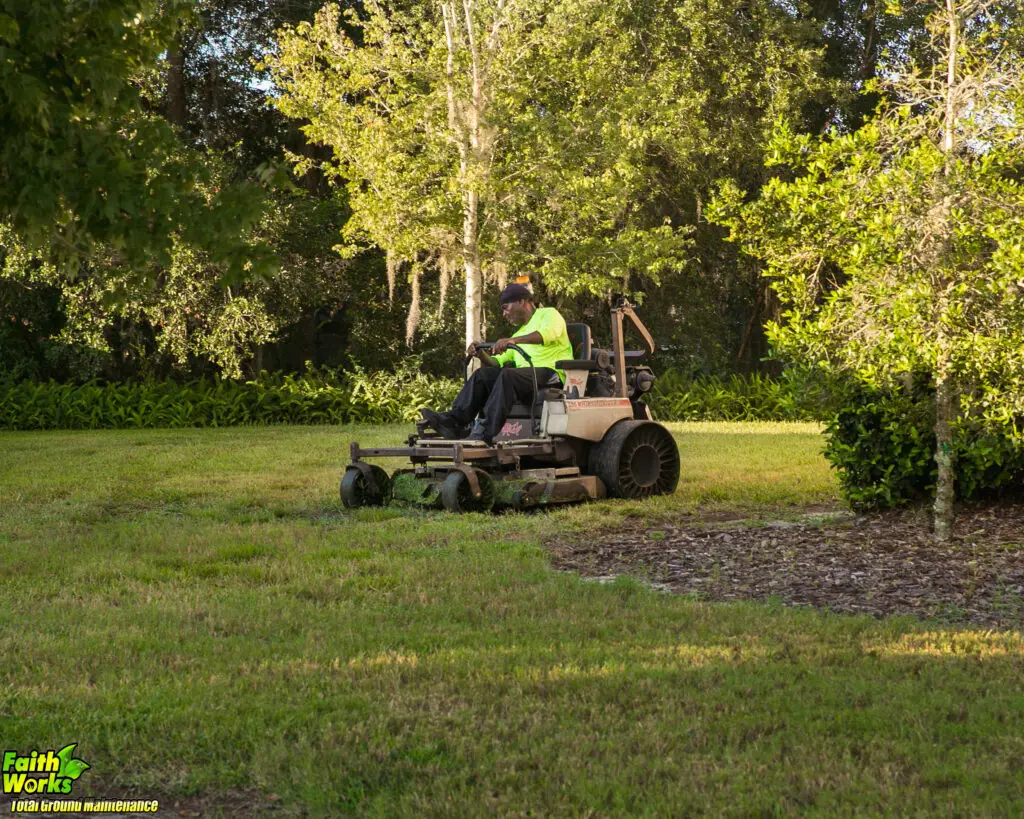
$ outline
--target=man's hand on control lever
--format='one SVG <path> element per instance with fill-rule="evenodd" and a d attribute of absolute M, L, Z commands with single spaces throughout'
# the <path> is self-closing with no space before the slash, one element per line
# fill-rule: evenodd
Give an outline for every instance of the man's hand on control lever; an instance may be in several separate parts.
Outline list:
<path fill-rule="evenodd" d="M 534 331 L 526 335 L 510 338 L 504 338 L 500 339 L 494 343 L 492 350 L 495 354 L 501 354 L 512 345 L 544 345 L 544 340 L 539 331 Z"/>
<path fill-rule="evenodd" d="M 482 349 L 477 345 L 482 345 L 486 342 L 477 341 L 472 343 L 467 347 L 466 356 L 475 356 L 480 359 L 483 364 L 490 366 L 497 366 L 496 360 L 490 355 L 486 349 Z"/>

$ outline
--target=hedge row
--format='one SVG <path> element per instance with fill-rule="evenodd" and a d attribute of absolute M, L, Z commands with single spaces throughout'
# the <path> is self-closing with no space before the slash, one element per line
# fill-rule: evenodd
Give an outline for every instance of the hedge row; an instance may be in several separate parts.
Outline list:
<path fill-rule="evenodd" d="M 409 366 L 399 372 L 370 374 L 360 370 L 347 373 L 314 372 L 301 376 L 265 376 L 250 382 L 196 380 L 184 383 L 168 382 L 62 384 L 54 382 L 0 383 L 0 430 L 166 428 L 231 426 L 253 424 L 278 424 L 379 423 L 414 420 L 421 406 L 440 406 L 450 403 L 460 386 L 455 380 L 430 378 Z"/>
<path fill-rule="evenodd" d="M 813 421 L 823 418 L 823 408 L 816 391 L 810 388 L 796 375 L 785 372 L 781 378 L 755 374 L 745 376 L 735 375 L 728 378 L 706 377 L 688 378 L 680 372 L 669 371 L 656 379 L 649 402 L 656 417 L 663 420 L 694 421 Z"/>
<path fill-rule="evenodd" d="M 308 424 L 412 422 L 421 407 L 448 407 L 460 387 L 460 381 L 424 375 L 413 361 L 395 373 L 314 371 L 302 376 L 267 376 L 245 383 L 218 381 L 62 384 L 54 382 L 0 382 L 0 429 L 17 430 L 131 428 L 169 428 L 288 423 Z M 700 378 L 690 381 L 672 372 L 658 379 L 649 401 L 657 417 L 664 420 L 797 420 L 814 418 L 813 410 L 788 381 L 777 381 L 764 377 Z"/>
<path fill-rule="evenodd" d="M 933 498 L 937 480 L 934 399 L 934 390 L 921 378 L 912 389 L 884 391 L 849 385 L 842 393 L 841 406 L 826 425 L 824 455 L 838 474 L 844 496 L 855 510 L 865 511 L 927 501 Z M 952 455 L 956 466 L 955 494 L 960 501 L 989 500 L 994 498 L 1021 499 L 1024 495 L 1024 446 L 1008 421 L 1005 433 L 978 425 L 968 418 L 960 422 Z"/>

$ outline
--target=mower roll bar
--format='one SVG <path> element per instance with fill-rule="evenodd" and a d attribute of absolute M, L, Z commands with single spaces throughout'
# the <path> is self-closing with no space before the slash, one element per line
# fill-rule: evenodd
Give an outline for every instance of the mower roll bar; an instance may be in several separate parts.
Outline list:
<path fill-rule="evenodd" d="M 612 310 L 612 356 L 615 369 L 615 386 L 616 396 L 622 398 L 629 398 L 628 387 L 626 381 L 626 360 L 628 355 L 624 348 L 624 319 L 628 317 L 640 333 L 651 354 L 655 353 L 655 345 L 652 337 L 647 329 L 633 310 L 633 306 L 624 298 L 620 297 L 616 305 Z"/>

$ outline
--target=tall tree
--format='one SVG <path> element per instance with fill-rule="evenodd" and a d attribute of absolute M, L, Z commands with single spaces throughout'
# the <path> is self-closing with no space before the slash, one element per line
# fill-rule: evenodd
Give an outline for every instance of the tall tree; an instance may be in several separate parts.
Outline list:
<path fill-rule="evenodd" d="M 345 230 L 349 255 L 359 250 L 353 242 L 368 241 L 387 251 L 390 290 L 402 265 L 408 267 L 415 293 L 425 265 L 437 267 L 444 281 L 461 266 L 466 277 L 466 339 L 480 339 L 483 321 L 483 270 L 486 264 L 487 225 L 481 225 L 481 206 L 490 195 L 497 131 L 489 116 L 498 64 L 515 58 L 510 43 L 521 37 L 526 21 L 516 0 L 467 0 L 463 2 L 419 3 L 397 11 L 378 1 L 365 4 L 365 16 L 349 10 L 343 18 L 337 5 L 326 6 L 313 23 L 282 32 L 280 56 L 273 64 L 284 93 L 276 102 L 286 115 L 311 121 L 304 129 L 310 139 L 332 146 L 334 153 L 333 173 L 347 182 L 353 216 Z M 415 299 L 410 312 L 410 335 L 420 306 Z"/>
<path fill-rule="evenodd" d="M 1022 292 L 1024 205 L 1019 147 L 1024 136 L 1024 74 L 1020 49 L 1020 11 L 1016 3 L 987 0 L 928 0 L 931 57 L 923 66 L 912 60 L 887 67 L 887 91 L 893 102 L 854 134 L 816 140 L 781 127 L 774 142 L 775 162 L 791 166 L 797 176 L 772 180 L 757 202 L 743 206 L 738 188 L 726 189 L 717 213 L 749 251 L 765 261 L 788 308 L 783 325 L 773 327 L 773 338 L 782 351 L 827 369 L 848 372 L 873 385 L 892 385 L 911 374 L 926 373 L 934 388 L 937 482 L 934 512 L 935 539 L 946 541 L 952 534 L 956 440 L 966 418 L 1012 436 L 1021 434 L 1012 419 L 1024 411 L 1024 296 Z"/>
<path fill-rule="evenodd" d="M 307 119 L 306 134 L 334 149 L 333 172 L 347 182 L 354 215 L 345 232 L 350 245 L 365 241 L 387 249 L 392 276 L 405 263 L 415 284 L 425 267 L 439 267 L 444 278 L 457 266 L 466 275 L 466 336 L 481 337 L 480 288 L 485 270 L 498 280 L 508 265 L 540 271 L 548 288 L 570 294 L 636 287 L 642 278 L 655 286 L 664 272 L 685 267 L 691 227 L 666 211 L 668 167 L 710 152 L 725 159 L 740 142 L 745 156 L 765 132 L 760 118 L 729 117 L 705 82 L 716 84 L 738 113 L 753 99 L 780 116 L 792 116 L 815 84 L 814 55 L 795 35 L 800 25 L 772 3 L 719 0 L 711 5 L 648 0 L 625 7 L 589 0 L 555 3 L 544 0 L 425 0 L 403 4 L 366 2 L 364 16 L 327 6 L 314 23 L 284 32 L 274 69 L 282 93 L 276 104 L 290 116 Z"/>

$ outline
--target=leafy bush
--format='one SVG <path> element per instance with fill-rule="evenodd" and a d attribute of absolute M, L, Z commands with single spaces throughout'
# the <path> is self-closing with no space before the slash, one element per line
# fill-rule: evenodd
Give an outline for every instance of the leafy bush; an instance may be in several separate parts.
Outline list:
<path fill-rule="evenodd" d="M 824 455 L 837 472 L 844 496 L 857 511 L 894 507 L 932 497 L 936 482 L 933 394 L 924 378 L 911 379 L 912 388 L 888 392 L 869 389 L 857 383 L 839 381 L 793 368 L 777 379 L 761 375 L 721 377 L 710 376 L 689 378 L 677 370 L 659 375 L 649 401 L 659 420 L 774 421 L 827 419 Z M 958 433 L 956 490 L 961 501 L 1024 492 L 1024 450 L 1008 430 L 1005 436 L 967 420 L 962 422 Z"/>
<path fill-rule="evenodd" d="M 456 380 L 432 378 L 421 373 L 417 359 L 409 359 L 395 373 L 368 373 L 360 369 L 350 373 L 312 370 L 301 376 L 264 375 L 258 380 L 243 383 L 227 381 L 152 382 L 105 384 L 94 381 L 81 385 L 23 381 L 0 382 L 0 429 L 21 430 L 228 426 L 250 424 L 297 423 L 303 424 L 404 421 L 414 421 L 421 406 L 449 406 L 460 385 Z"/>
<path fill-rule="evenodd" d="M 935 421 L 929 404 L 908 394 L 885 394 L 850 390 L 844 406 L 826 425 L 825 457 L 837 471 L 844 496 L 858 510 L 891 507 L 922 498 L 934 490 L 936 475 L 934 460 L 935 437 L 931 430 Z"/>
<path fill-rule="evenodd" d="M 886 508 L 926 499 L 933 495 L 937 478 L 935 462 L 934 405 L 930 390 L 918 383 L 914 388 L 896 391 L 880 391 L 848 386 L 837 388 L 843 406 L 826 425 L 825 456 L 837 471 L 844 496 L 857 511 Z M 1001 436 L 990 431 L 986 432 L 967 419 L 961 422 L 955 455 L 957 464 L 957 497 L 962 500 L 973 500 L 1020 491 L 1024 476 L 1024 451 L 1010 435 Z"/>
<path fill-rule="evenodd" d="M 746 376 L 736 375 L 726 378 L 715 376 L 701 376 L 690 378 L 678 371 L 671 370 L 658 376 L 649 403 L 657 418 L 661 420 L 714 421 L 778 421 L 815 420 L 822 417 L 822 406 L 817 394 L 799 373 L 787 372 L 780 378 L 756 374 Z"/>
<path fill-rule="evenodd" d="M 122 383 L 89 382 L 81 385 L 24 381 L 0 381 L 0 429 L 17 430 L 227 426 L 250 424 L 297 423 L 381 423 L 416 420 L 420 407 L 449 407 L 462 384 L 457 380 L 424 375 L 415 356 L 391 372 L 369 372 L 358 366 L 349 372 L 310 368 L 301 376 L 263 374 L 259 379 L 247 382 L 196 380 L 183 383 L 150 381 Z M 659 420 L 810 420 L 821 416 L 812 391 L 791 375 L 777 380 L 762 376 L 690 379 L 672 371 L 659 377 L 649 401 Z"/>

